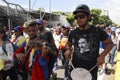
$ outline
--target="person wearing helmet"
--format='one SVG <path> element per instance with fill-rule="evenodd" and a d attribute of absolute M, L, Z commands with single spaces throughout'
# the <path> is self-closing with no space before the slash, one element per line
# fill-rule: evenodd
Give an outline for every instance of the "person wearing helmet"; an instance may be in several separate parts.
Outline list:
<path fill-rule="evenodd" d="M 104 63 L 105 56 L 107 55 L 112 48 L 113 47 L 113 43 L 111 39 L 109 37 L 107 33 L 102 29 L 98 27 L 93 26 L 95 25 L 91 25 L 89 24 L 90 18 L 90 10 L 88 6 L 84 4 L 79 4 L 81 5 L 78 5 L 73 13 L 79 27 L 78 27 L 70 32 L 68 39 L 68 41 L 66 45 L 65 57 L 68 59 L 71 57 L 71 53 L 72 45 L 74 46 L 74 52 L 72 58 L 72 63 L 75 68 L 83 68 L 89 70 L 96 65 L 97 65 L 97 67 L 96 67 L 91 71 L 90 72 L 92 75 L 92 80 L 97 80 L 97 76 L 98 66 L 102 64 Z M 86 54 L 86 52 L 81 53 L 80 49 L 79 48 L 79 43 L 81 43 L 81 41 L 80 41 L 82 37 L 86 36 L 88 37 L 85 37 L 87 41 L 88 39 L 89 45 L 88 50 L 89 50 Z M 101 40 L 106 46 L 106 47 L 103 52 L 99 55 L 99 44 Z M 86 44 L 85 44 L 86 46 L 88 45 Z"/>
<path fill-rule="evenodd" d="M 76 16 L 74 16 L 75 17 L 75 19 L 80 19 L 80 20 L 77 20 L 79 26 L 82 26 L 78 28 L 81 28 L 84 29 L 88 27 L 84 27 L 89 24 L 88 23 L 90 19 L 90 10 L 89 7 L 87 5 L 81 4 L 79 6 L 78 5 L 74 12 L 72 13 Z M 87 17 L 85 18 L 85 17 Z M 80 12 L 80 13 L 79 13 Z M 84 20 L 85 19 L 85 20 Z"/>

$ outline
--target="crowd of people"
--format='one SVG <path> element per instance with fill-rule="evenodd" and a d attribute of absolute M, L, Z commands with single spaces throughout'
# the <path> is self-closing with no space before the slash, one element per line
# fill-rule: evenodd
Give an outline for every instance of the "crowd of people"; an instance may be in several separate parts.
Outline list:
<path fill-rule="evenodd" d="M 105 59 L 106 55 L 110 54 L 109 59 L 109 63 L 114 66 L 114 60 L 116 51 L 118 51 L 119 47 L 119 43 L 120 39 L 119 34 L 120 36 L 120 28 L 116 29 L 115 27 L 108 27 L 104 30 L 99 27 L 95 27 L 94 25 L 90 25 L 89 22 L 91 18 L 90 17 L 90 10 L 88 6 L 84 4 L 79 4 L 81 5 L 78 5 L 73 13 L 76 20 L 79 26 L 75 29 L 71 29 L 73 28 L 68 24 L 67 23 L 63 25 L 62 24 L 58 24 L 55 28 L 51 28 L 50 30 L 46 30 L 46 21 L 42 19 L 31 21 L 25 22 L 25 24 L 16 26 L 16 27 L 9 31 L 8 27 L 4 27 L 0 28 L 0 65 L 4 67 L 0 67 L 0 75 L 1 79 L 0 80 L 6 80 L 8 76 L 11 80 L 17 80 L 21 79 L 24 80 L 28 80 L 28 78 L 31 80 L 50 80 L 50 76 L 53 75 L 54 79 L 56 79 L 56 75 L 53 70 L 56 70 L 58 66 L 58 58 L 60 59 L 65 70 L 64 75 L 64 80 L 73 80 L 68 72 L 70 62 L 72 66 L 75 66 L 72 68 L 83 68 L 87 70 L 89 70 L 96 65 L 96 67 L 90 72 L 92 76 L 92 80 L 97 80 L 97 74 L 99 66 L 103 64 Z M 100 48 L 100 52 L 99 54 L 99 50 Z"/>

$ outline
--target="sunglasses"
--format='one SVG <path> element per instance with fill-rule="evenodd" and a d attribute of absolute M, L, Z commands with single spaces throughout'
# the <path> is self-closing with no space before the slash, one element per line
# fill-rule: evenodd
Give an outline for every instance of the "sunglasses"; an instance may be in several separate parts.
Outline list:
<path fill-rule="evenodd" d="M 19 32 L 16 30 L 14 30 L 14 32 Z"/>
<path fill-rule="evenodd" d="M 78 15 L 73 17 L 76 19 L 80 18 L 81 19 L 85 18 L 86 14 L 81 14 L 83 15 Z"/>

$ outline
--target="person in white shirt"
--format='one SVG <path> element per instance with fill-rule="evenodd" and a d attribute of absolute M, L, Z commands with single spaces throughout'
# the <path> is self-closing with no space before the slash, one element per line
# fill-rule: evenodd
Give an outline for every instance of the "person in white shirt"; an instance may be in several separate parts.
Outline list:
<path fill-rule="evenodd" d="M 14 63 L 13 55 L 14 51 L 14 49 L 12 43 L 8 40 L 7 39 L 6 33 L 5 32 L 3 28 L 0 28 L 0 59 L 1 61 L 0 66 L 2 66 L 0 69 L 0 74 L 2 78 L 1 80 L 6 80 L 7 76 L 9 76 L 10 80 L 18 80 L 16 69 Z"/>

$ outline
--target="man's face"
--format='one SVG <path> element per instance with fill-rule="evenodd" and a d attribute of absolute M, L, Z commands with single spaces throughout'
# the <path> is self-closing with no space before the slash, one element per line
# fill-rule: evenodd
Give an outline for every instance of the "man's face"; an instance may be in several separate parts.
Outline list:
<path fill-rule="evenodd" d="M 43 24 L 38 24 L 38 29 L 41 31 L 43 31 L 44 28 Z"/>
<path fill-rule="evenodd" d="M 30 27 L 29 27 L 27 31 L 28 31 L 28 34 L 31 39 L 35 37 L 37 32 L 37 31 L 35 27 L 34 25 L 34 27 L 32 26 Z"/>
<path fill-rule="evenodd" d="M 88 50 L 88 44 L 86 39 L 82 38 L 80 40 L 79 38 L 78 45 L 79 46 L 81 53 L 82 53 L 86 51 L 87 48 Z"/>
<path fill-rule="evenodd" d="M 0 38 L 1 40 L 4 34 L 2 33 L 0 33 Z"/>
<path fill-rule="evenodd" d="M 62 32 L 64 35 L 68 35 L 69 31 L 68 29 L 64 28 L 62 28 Z"/>
<path fill-rule="evenodd" d="M 18 37 L 20 36 L 22 32 L 20 31 L 18 31 L 14 30 L 15 36 Z"/>
<path fill-rule="evenodd" d="M 76 19 L 79 26 L 81 26 L 85 25 L 89 18 L 89 16 L 87 16 L 87 14 L 83 12 L 77 12 L 75 16 L 75 20 Z"/>

